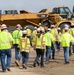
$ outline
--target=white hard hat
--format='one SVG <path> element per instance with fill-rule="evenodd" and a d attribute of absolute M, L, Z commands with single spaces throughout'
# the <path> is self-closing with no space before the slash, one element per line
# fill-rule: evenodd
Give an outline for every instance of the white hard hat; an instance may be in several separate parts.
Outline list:
<path fill-rule="evenodd" d="M 60 26 L 59 28 L 58 26 L 58 30 L 61 30 Z"/>
<path fill-rule="evenodd" d="M 19 24 L 16 25 L 16 26 L 22 29 L 21 25 Z"/>
<path fill-rule="evenodd" d="M 64 30 L 68 30 L 70 28 L 66 27 L 65 26 Z"/>
<path fill-rule="evenodd" d="M 64 26 L 69 28 L 69 25 L 65 24 L 66 25 Z"/>
<path fill-rule="evenodd" d="M 39 29 L 43 32 L 45 32 L 44 28 Z"/>
<path fill-rule="evenodd" d="M 37 27 L 34 27 L 34 29 L 37 29 Z"/>
<path fill-rule="evenodd" d="M 55 25 L 51 25 L 51 27 L 55 27 Z"/>
<path fill-rule="evenodd" d="M 41 23 L 38 24 L 41 25 Z"/>
<path fill-rule="evenodd" d="M 22 27 L 20 26 L 22 25 L 18 24 L 15 26 Z"/>
<path fill-rule="evenodd" d="M 2 24 L 1 29 L 6 29 L 7 28 L 6 24 Z"/>
<path fill-rule="evenodd" d="M 24 34 L 27 34 L 27 31 L 25 30 L 21 32 Z"/>
<path fill-rule="evenodd" d="M 40 32 L 40 28 L 37 28 L 37 32 Z"/>
<path fill-rule="evenodd" d="M 52 29 L 48 28 L 48 32 L 49 31 Z"/>

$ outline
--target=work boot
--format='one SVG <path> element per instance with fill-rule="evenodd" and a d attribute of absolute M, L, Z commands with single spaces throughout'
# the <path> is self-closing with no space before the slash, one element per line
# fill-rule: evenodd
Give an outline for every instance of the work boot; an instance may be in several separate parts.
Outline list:
<path fill-rule="evenodd" d="M 20 67 L 20 62 L 19 64 L 18 60 L 15 60 L 16 65 L 19 67 Z"/>
<path fill-rule="evenodd" d="M 11 70 L 8 66 L 7 69 L 6 67 L 7 71 L 11 71 Z"/>
<path fill-rule="evenodd" d="M 23 66 L 23 68 L 27 69 L 27 67 L 24 63 Z"/>
<path fill-rule="evenodd" d="M 33 67 L 36 67 L 36 63 L 35 64 L 34 62 Z"/>
<path fill-rule="evenodd" d="M 40 64 L 37 60 L 37 64 L 39 67 Z"/>

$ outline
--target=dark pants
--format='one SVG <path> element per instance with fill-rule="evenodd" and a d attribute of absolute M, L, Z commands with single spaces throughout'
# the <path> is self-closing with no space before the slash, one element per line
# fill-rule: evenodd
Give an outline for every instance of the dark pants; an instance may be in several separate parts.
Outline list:
<path fill-rule="evenodd" d="M 59 52 L 60 50 L 60 42 L 56 42 L 56 47 L 58 50 Z"/>
<path fill-rule="evenodd" d="M 0 54 L 1 62 L 2 70 L 5 71 L 6 71 L 6 67 L 9 67 L 10 68 L 11 56 L 11 49 L 3 49 L 5 50 L 0 50 Z"/>
<path fill-rule="evenodd" d="M 53 42 L 51 47 L 52 53 L 52 59 L 56 58 L 55 57 L 55 50 Z"/>
<path fill-rule="evenodd" d="M 22 56 L 22 64 L 25 64 L 26 65 L 28 61 L 29 57 L 29 52 L 21 52 Z"/>
<path fill-rule="evenodd" d="M 36 55 L 37 55 L 35 59 L 34 63 L 37 63 L 39 59 L 40 56 L 41 58 L 41 60 L 40 65 L 43 66 L 44 66 L 44 62 L 43 64 L 44 60 L 44 49 L 36 49 Z"/>
<path fill-rule="evenodd" d="M 74 54 L 74 43 L 72 46 L 73 52 Z"/>

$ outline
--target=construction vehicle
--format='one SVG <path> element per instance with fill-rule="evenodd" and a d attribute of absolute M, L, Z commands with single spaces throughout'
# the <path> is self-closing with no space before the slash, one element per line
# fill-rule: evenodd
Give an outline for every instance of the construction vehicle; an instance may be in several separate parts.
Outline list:
<path fill-rule="evenodd" d="M 72 13 L 68 7 L 63 7 L 65 6 L 61 7 L 57 7 L 53 8 L 52 12 L 48 14 L 48 18 L 42 22 L 45 26 L 46 23 L 49 23 L 49 27 L 52 23 L 53 24 L 57 27 L 65 28 L 64 27 L 65 23 L 66 24 L 70 26 L 74 23 L 74 14 L 72 14 Z"/>
<path fill-rule="evenodd" d="M 4 14 L 1 14 L 0 19 L 0 24 L 5 24 L 10 27 L 11 26 L 15 26 L 18 24 L 21 24 L 22 28 L 23 27 L 27 25 L 32 26 L 30 27 L 35 26 L 37 26 L 38 28 L 39 24 L 40 23 L 45 19 L 47 18 L 47 14 L 49 13 L 49 9 L 42 9 L 41 11 L 37 13 L 33 13 L 26 10 L 20 10 L 19 12 L 16 10 L 6 10 L 2 13 Z M 11 27 L 12 28 L 14 27 Z"/>
<path fill-rule="evenodd" d="M 42 23 L 42 25 L 48 24 L 50 28 L 51 24 L 53 24 L 57 27 L 59 27 L 63 28 L 65 24 L 68 24 L 69 26 L 73 25 L 71 24 L 74 23 L 74 14 L 72 14 L 72 13 L 68 7 L 61 6 L 63 7 L 57 7 L 53 8 L 53 9 L 51 13 L 49 9 L 43 9 L 39 12 L 35 13 L 30 12 L 26 10 L 20 10 L 20 12 L 19 12 L 16 10 L 5 10 L 3 13 L 5 14 L 0 14 L 0 24 L 5 24 L 10 27 L 11 26 L 16 26 L 16 24 L 21 24 L 22 26 L 23 27 L 27 25 L 30 27 L 35 26 L 39 27 L 39 23 Z M 11 27 L 10 29 L 14 28 L 15 27 Z"/>

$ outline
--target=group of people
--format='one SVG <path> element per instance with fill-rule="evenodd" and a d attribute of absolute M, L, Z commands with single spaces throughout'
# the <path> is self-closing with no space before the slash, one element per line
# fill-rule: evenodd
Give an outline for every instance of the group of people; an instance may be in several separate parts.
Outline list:
<path fill-rule="evenodd" d="M 30 27 L 26 26 L 23 31 L 22 28 L 20 24 L 18 24 L 16 25 L 16 29 L 10 34 L 7 29 L 7 26 L 4 24 L 1 25 L 0 40 L 0 57 L 2 69 L 3 72 L 6 72 L 6 70 L 11 71 L 10 67 L 11 61 L 11 55 L 12 57 L 11 51 L 12 53 L 11 48 L 14 48 L 15 50 L 15 62 L 18 67 L 19 65 L 19 68 L 23 68 L 27 69 L 27 65 L 29 58 L 29 53 L 31 49 L 32 46 L 33 48 L 36 52 L 36 56 L 32 66 L 35 67 L 36 67 L 36 64 L 42 68 L 44 67 L 44 53 L 45 51 L 46 56 L 45 54 L 46 58 L 46 62 L 45 63 L 48 64 L 49 64 L 51 56 L 53 60 L 54 58 L 55 60 L 55 44 L 56 46 L 56 47 L 59 53 L 61 45 L 63 47 L 64 55 L 65 64 L 69 64 L 69 54 L 71 54 L 71 48 L 69 47 L 73 46 L 73 53 L 74 51 L 74 28 L 70 29 L 68 25 L 64 25 L 66 26 L 61 30 L 62 29 L 58 27 L 57 29 L 55 26 L 56 25 L 51 25 L 49 29 L 48 26 L 44 26 L 40 25 L 40 27 L 36 28 L 38 27 L 34 27 L 34 30 L 33 31 L 28 28 Z M 22 58 L 22 64 L 21 66 L 20 61 Z"/>

